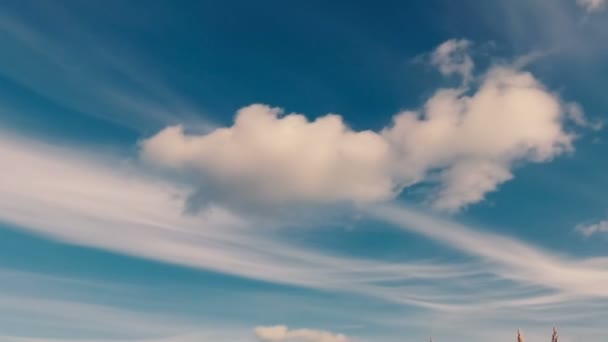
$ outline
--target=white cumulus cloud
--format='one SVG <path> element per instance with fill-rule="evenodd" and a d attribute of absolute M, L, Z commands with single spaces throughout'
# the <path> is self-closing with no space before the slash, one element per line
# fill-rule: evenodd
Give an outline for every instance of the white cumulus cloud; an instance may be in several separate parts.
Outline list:
<path fill-rule="evenodd" d="M 141 158 L 156 165 L 186 173 L 207 196 L 219 196 L 222 200 L 274 204 L 291 202 L 323 204 L 341 202 L 369 203 L 392 199 L 405 188 L 423 182 L 434 184 L 435 191 L 430 197 L 436 208 L 452 211 L 483 200 L 486 194 L 497 189 L 499 185 L 513 178 L 514 167 L 525 162 L 544 162 L 571 150 L 574 135 L 566 131 L 565 122 L 588 126 L 580 106 L 566 102 L 550 91 L 530 73 L 513 67 L 494 66 L 480 78 L 479 84 L 471 90 L 460 87 L 437 90 L 420 109 L 397 113 L 390 124 L 380 131 L 356 131 L 349 127 L 339 115 L 329 114 L 310 120 L 301 114 L 284 112 L 280 109 L 260 104 L 251 105 L 238 111 L 232 126 L 220 128 L 206 134 L 188 134 L 182 126 L 170 126 L 141 143 Z M 445 48 L 439 47 L 436 51 L 453 50 L 452 45 L 467 47 L 467 41 L 454 41 Z M 446 71 L 454 70 L 465 77 L 469 67 L 456 68 L 443 63 Z M 576 115 L 572 116 L 572 108 L 576 108 Z"/>
<path fill-rule="evenodd" d="M 262 342 L 346 342 L 350 341 L 344 334 L 335 334 L 330 332 L 310 329 L 290 329 L 285 326 L 280 325 L 278 326 L 259 327 L 255 328 L 255 336 Z"/>
<path fill-rule="evenodd" d="M 257 104 L 239 109 L 233 127 L 217 129 L 209 134 L 196 136 L 186 134 L 181 126 L 169 127 L 143 143 L 143 157 L 165 166 L 192 169 L 227 190 L 238 191 L 240 195 L 275 202 L 287 200 L 318 202 L 330 202 L 350 200 L 359 201 L 376 201 L 390 198 L 394 192 L 390 170 L 390 145 L 379 134 L 369 131 L 356 132 L 347 127 L 339 115 L 327 115 L 310 122 L 301 114 L 282 115 L 282 110 Z"/>
<path fill-rule="evenodd" d="M 496 67 L 488 72 L 481 85 L 473 94 L 467 95 L 460 89 L 449 89 L 439 90 L 420 111 L 404 112 L 395 116 L 393 125 L 384 130 L 383 134 L 399 152 L 396 169 L 400 176 L 410 176 L 412 171 L 425 175 L 424 180 L 432 170 L 440 172 L 439 189 L 435 199 L 435 206 L 442 209 L 455 210 L 471 203 L 479 202 L 487 192 L 495 190 L 498 185 L 512 178 L 511 169 L 519 162 L 543 162 L 572 149 L 573 136 L 565 131 L 563 125 L 567 108 L 558 97 L 550 92 L 530 73 L 503 67 Z"/>

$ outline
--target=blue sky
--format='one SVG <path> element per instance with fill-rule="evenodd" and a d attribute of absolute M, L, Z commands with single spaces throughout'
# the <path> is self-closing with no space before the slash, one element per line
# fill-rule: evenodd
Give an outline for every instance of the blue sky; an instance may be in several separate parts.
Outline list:
<path fill-rule="evenodd" d="M 510 341 L 519 327 L 530 341 L 547 337 L 554 325 L 560 329 L 560 341 L 605 341 L 605 319 L 608 315 L 608 205 L 605 170 L 608 69 L 608 4 L 601 0 L 423 1 L 286 2 L 282 1 L 65 1 L 51 3 L 6 0 L 0 7 L 0 338 L 9 342 L 192 342 L 196 341 L 285 342 L 422 341 L 432 336 L 435 341 Z"/>

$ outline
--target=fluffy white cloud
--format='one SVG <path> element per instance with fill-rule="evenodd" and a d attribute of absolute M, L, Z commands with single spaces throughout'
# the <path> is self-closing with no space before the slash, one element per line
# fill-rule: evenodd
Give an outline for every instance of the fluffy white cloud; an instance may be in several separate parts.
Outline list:
<path fill-rule="evenodd" d="M 186 133 L 181 126 L 169 127 L 141 143 L 143 159 L 158 165 L 189 173 L 208 194 L 230 194 L 240 201 L 275 204 L 289 202 L 325 203 L 344 202 L 373 202 L 391 199 L 408 186 L 429 181 L 437 186 L 432 198 L 435 207 L 446 210 L 455 210 L 483 199 L 486 194 L 513 177 L 512 168 L 523 162 L 545 162 L 572 149 L 573 134 L 566 132 L 564 125 L 566 120 L 585 126 L 587 122 L 580 107 L 566 103 L 549 91 L 530 73 L 511 67 L 500 66 L 491 68 L 481 79 L 474 91 L 463 88 L 439 89 L 420 110 L 402 112 L 395 115 L 392 123 L 380 131 L 355 131 L 348 127 L 339 115 L 329 114 L 311 121 L 301 114 L 285 114 L 282 110 L 259 104 L 248 106 L 238 111 L 233 125 L 200 135 Z M 455 47 L 466 48 L 467 41 L 449 41 L 438 48 L 439 56 L 448 55 Z M 446 73 L 466 71 L 463 76 L 470 71 L 469 67 L 457 68 L 445 61 Z"/>
<path fill-rule="evenodd" d="M 399 153 L 396 170 L 398 175 L 408 177 L 414 172 L 428 176 L 429 171 L 439 171 L 440 190 L 436 195 L 435 206 L 443 209 L 454 210 L 483 199 L 486 193 L 495 189 L 499 184 L 512 178 L 511 170 L 515 164 L 522 161 L 543 162 L 572 149 L 573 136 L 564 131 L 563 125 L 567 108 L 557 96 L 551 93 L 530 73 L 503 67 L 496 67 L 488 72 L 479 88 L 469 96 L 460 89 L 446 89 L 438 91 L 426 104 L 421 111 L 399 113 L 395 118 L 394 124 L 383 131 L 383 135 Z"/>
<path fill-rule="evenodd" d="M 470 203 L 475 203 L 481 201 L 486 193 L 496 190 L 499 184 L 509 180 L 513 177 L 509 169 L 509 167 L 496 162 L 481 160 L 473 160 L 459 162 L 442 172 L 441 179 L 443 185 L 436 196 L 435 205 L 436 208 L 453 211 Z"/>
<path fill-rule="evenodd" d="M 593 12 L 597 11 L 602 10 L 606 7 L 606 0 L 577 0 L 577 4 L 589 12 Z"/>
<path fill-rule="evenodd" d="M 335 334 L 330 332 L 310 329 L 290 329 L 285 326 L 270 326 L 268 327 L 257 327 L 255 330 L 255 334 L 258 339 L 263 342 L 348 342 L 349 340 L 344 334 Z"/>
<path fill-rule="evenodd" d="M 608 220 L 604 220 L 591 224 L 584 224 L 578 225 L 574 230 L 581 234 L 585 237 L 590 237 L 597 234 L 602 233 L 608 233 Z"/>
<path fill-rule="evenodd" d="M 436 48 L 431 55 L 431 63 L 437 67 L 442 74 L 448 76 L 454 74 L 459 74 L 465 82 L 469 81 L 473 76 L 474 63 L 468 52 L 471 42 L 465 39 L 452 39 L 443 43 Z"/>
<path fill-rule="evenodd" d="M 226 190 L 238 191 L 240 196 L 277 203 L 286 200 L 313 202 L 360 201 L 376 201 L 391 198 L 394 192 L 391 170 L 391 150 L 388 142 L 378 134 L 370 131 L 355 132 L 346 126 L 339 115 L 327 115 L 310 122 L 303 115 L 295 114 L 283 115 L 280 109 L 262 105 L 252 105 L 239 110 L 233 127 L 217 129 L 209 134 L 197 136 L 185 134 L 183 128 L 179 126 L 166 128 L 155 136 L 143 142 L 142 154 L 145 159 L 173 168 L 194 170 Z"/>

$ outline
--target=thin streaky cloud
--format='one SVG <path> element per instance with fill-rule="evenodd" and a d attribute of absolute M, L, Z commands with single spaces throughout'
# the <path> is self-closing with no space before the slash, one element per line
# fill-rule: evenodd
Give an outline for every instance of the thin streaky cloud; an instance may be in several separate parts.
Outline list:
<path fill-rule="evenodd" d="M 214 126 L 204 115 L 203 110 L 164 85 L 162 81 L 151 76 L 151 71 L 126 59 L 123 53 L 120 57 L 110 52 L 115 50 L 109 42 L 105 44 L 95 35 L 81 29 L 67 31 L 80 46 L 78 52 L 63 45 L 59 39 L 12 14 L 0 11 L 0 30 L 5 33 L 9 43 L 14 43 L 31 57 L 23 61 L 7 62 L 0 72 L 17 82 L 63 105 L 88 115 L 103 118 L 139 131 L 146 131 L 148 126 L 158 127 L 179 122 L 189 122 L 195 130 L 205 131 Z M 37 70 L 37 74 L 55 74 L 62 80 L 61 87 L 47 87 L 35 77 L 28 76 L 27 70 Z M 124 82 L 117 82 L 108 75 L 119 75 Z M 65 94 L 58 90 L 65 86 L 69 90 Z M 34 65 L 28 65 L 29 61 L 35 61 Z"/>
<path fill-rule="evenodd" d="M 86 158 L 74 151 L 4 138 L 0 144 L 0 156 L 10 167 L 0 182 L 0 218 L 5 222 L 76 244 L 99 247 L 123 253 L 277 283 L 290 284 L 316 289 L 351 292 L 409 306 L 416 306 L 439 311 L 467 311 L 485 308 L 507 308 L 516 305 L 540 306 L 568 302 L 571 294 L 587 297 L 604 297 L 608 295 L 602 284 L 608 276 L 608 270 L 596 262 L 592 265 L 580 260 L 557 257 L 534 247 L 503 236 L 473 231 L 466 227 L 402 209 L 386 207 L 369 210 L 371 214 L 479 258 L 478 262 L 468 265 L 411 263 L 407 262 L 393 264 L 370 260 L 334 257 L 273 240 L 240 218 L 219 209 L 212 210 L 201 216 L 182 216 L 183 190 L 173 184 L 143 177 L 134 170 L 122 170 L 104 165 L 118 165 L 116 161 Z M 453 294 L 440 278 L 467 280 L 470 292 Z M 399 286 L 383 286 L 379 280 L 401 281 Z M 557 270 L 563 270 L 573 277 L 558 277 Z M 536 286 L 518 288 L 517 283 Z M 428 284 L 423 287 L 415 285 L 424 280 Z M 496 282 L 497 276 L 510 282 Z M 552 291 L 559 291 L 553 296 L 547 296 Z"/>
<path fill-rule="evenodd" d="M 363 284 L 389 280 L 399 281 L 464 277 L 478 272 L 473 265 L 438 265 L 425 263 L 393 264 L 374 261 L 343 259 L 315 253 L 261 237 L 241 219 L 219 209 L 212 209 L 200 216 L 182 216 L 183 190 L 170 184 L 146 179 L 129 172 L 116 172 L 98 162 L 81 159 L 64 151 L 38 145 L 40 151 L 4 140 L 0 145 L 0 156 L 11 166 L 0 183 L 0 216 L 3 221 L 40 233 L 53 236 L 72 243 L 105 248 L 124 253 L 273 282 L 323 289 L 349 288 L 373 295 L 382 290 L 375 285 L 370 289 Z M 400 302 L 424 305 L 434 305 L 418 299 L 416 295 L 396 294 Z"/>
<path fill-rule="evenodd" d="M 416 232 L 469 254 L 477 256 L 492 264 L 498 275 L 510 279 L 562 291 L 567 294 L 592 297 L 608 297 L 608 288 L 602 285 L 608 281 L 608 266 L 597 261 L 605 261 L 607 258 L 595 258 L 595 264 L 588 264 L 585 259 L 566 259 L 562 256 L 553 255 L 548 252 L 508 237 L 502 236 L 487 232 L 475 231 L 460 224 L 434 218 L 403 207 L 391 206 L 375 206 L 368 211 L 377 217 L 397 225 L 404 229 Z"/>

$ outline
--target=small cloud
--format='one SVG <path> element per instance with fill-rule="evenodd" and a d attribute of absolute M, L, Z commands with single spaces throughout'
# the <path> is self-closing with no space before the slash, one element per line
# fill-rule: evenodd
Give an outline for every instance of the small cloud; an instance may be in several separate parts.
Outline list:
<path fill-rule="evenodd" d="M 608 233 L 608 220 L 604 220 L 591 224 L 580 224 L 575 227 L 575 231 L 579 233 L 585 237 L 588 238 L 597 234 Z"/>
<path fill-rule="evenodd" d="M 582 108 L 579 104 L 575 103 L 570 103 L 566 105 L 566 114 L 569 119 L 575 124 L 581 127 L 588 128 L 595 131 L 600 131 L 603 127 L 603 121 L 591 121 L 586 117 Z"/>
<path fill-rule="evenodd" d="M 456 74 L 460 75 L 465 83 L 471 80 L 473 75 L 474 63 L 468 51 L 470 46 L 472 45 L 470 41 L 465 39 L 451 39 L 439 45 L 431 54 L 431 63 L 445 76 Z"/>
<path fill-rule="evenodd" d="M 258 340 L 262 342 L 348 342 L 350 341 L 344 334 L 337 334 L 325 331 L 308 329 L 290 329 L 286 326 L 279 325 L 277 326 L 262 326 L 255 328 L 255 335 Z"/>
<path fill-rule="evenodd" d="M 590 13 L 593 12 L 597 12 L 602 10 L 605 9 L 607 3 L 606 0 L 577 0 L 577 4 L 585 10 Z"/>

